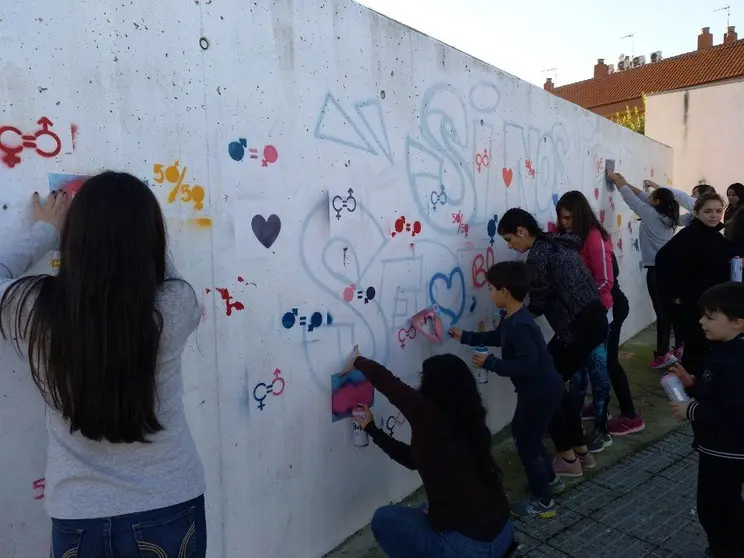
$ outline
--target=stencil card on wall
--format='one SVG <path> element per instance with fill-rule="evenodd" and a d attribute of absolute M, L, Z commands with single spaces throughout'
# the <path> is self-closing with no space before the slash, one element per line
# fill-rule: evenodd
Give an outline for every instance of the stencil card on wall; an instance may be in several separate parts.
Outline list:
<path fill-rule="evenodd" d="M 337 189 L 330 189 L 328 195 L 330 226 L 330 237 L 343 237 L 352 240 L 361 240 L 362 236 L 362 220 L 361 201 L 359 197 L 360 191 L 355 191 L 352 187 L 344 188 L 340 187 Z"/>
<path fill-rule="evenodd" d="M 281 240 L 283 235 L 281 212 L 283 208 L 280 203 L 274 203 L 262 200 L 246 200 L 235 203 L 234 219 L 235 235 L 235 246 L 242 258 L 261 258 L 271 254 L 276 254 L 278 247 L 282 244 Z"/>
<path fill-rule="evenodd" d="M 430 341 L 436 343 L 441 343 L 443 340 L 441 319 L 439 313 L 439 307 L 435 304 L 420 311 L 411 317 L 411 323 L 415 329 Z"/>
<path fill-rule="evenodd" d="M 68 195 L 73 196 L 79 191 L 83 184 L 91 175 L 64 174 L 56 173 L 49 173 L 48 175 L 49 191 L 55 191 L 62 190 L 68 193 Z"/>
<path fill-rule="evenodd" d="M 372 407 L 374 403 L 374 389 L 372 385 L 359 370 L 354 370 L 344 375 L 340 373 L 333 375 L 331 379 L 331 400 L 332 422 L 336 422 L 350 417 L 354 407 L 359 404 L 363 404 Z"/>

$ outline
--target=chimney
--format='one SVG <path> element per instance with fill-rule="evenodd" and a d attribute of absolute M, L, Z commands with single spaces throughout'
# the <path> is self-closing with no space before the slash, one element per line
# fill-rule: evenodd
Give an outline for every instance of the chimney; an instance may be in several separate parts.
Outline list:
<path fill-rule="evenodd" d="M 734 26 L 729 26 L 727 31 L 725 35 L 724 36 L 724 44 L 727 44 L 735 42 L 738 40 L 738 37 Z"/>
<path fill-rule="evenodd" d="M 545 83 L 544 86 L 544 90 L 551 92 L 554 90 L 554 83 L 552 82 L 552 78 L 547 78 Z"/>
<path fill-rule="evenodd" d="M 604 76 L 608 75 L 609 71 L 609 67 L 604 63 L 604 59 L 598 59 L 597 63 L 594 67 L 594 79 Z"/>
<path fill-rule="evenodd" d="M 705 50 L 709 49 L 713 47 L 713 37 L 711 33 L 709 27 L 703 28 L 701 33 L 698 37 L 698 50 Z"/>

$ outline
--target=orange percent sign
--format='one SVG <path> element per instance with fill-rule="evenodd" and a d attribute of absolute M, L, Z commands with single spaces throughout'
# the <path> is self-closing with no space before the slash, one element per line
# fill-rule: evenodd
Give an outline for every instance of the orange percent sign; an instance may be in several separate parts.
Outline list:
<path fill-rule="evenodd" d="M 166 181 L 173 185 L 173 188 L 169 194 L 168 199 L 168 203 L 174 203 L 179 192 L 181 193 L 181 201 L 185 203 L 193 203 L 194 209 L 198 211 L 203 209 L 203 202 L 205 195 L 204 189 L 200 185 L 196 185 L 191 186 L 183 183 L 186 175 L 187 167 L 179 168 L 179 162 L 177 159 L 174 164 L 164 169 L 162 164 L 155 164 L 153 168 L 155 182 L 160 183 Z"/>

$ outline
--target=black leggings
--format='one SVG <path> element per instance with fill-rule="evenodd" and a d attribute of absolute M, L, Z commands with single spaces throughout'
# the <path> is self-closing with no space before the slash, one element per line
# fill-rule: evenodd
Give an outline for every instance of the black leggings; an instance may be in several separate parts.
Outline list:
<path fill-rule="evenodd" d="M 678 325 L 675 323 L 674 318 L 675 313 L 664 300 L 659 291 L 657 286 L 655 265 L 647 268 L 646 280 L 648 292 L 651 300 L 656 317 L 656 321 L 657 341 L 655 355 L 660 356 L 667 354 L 670 348 L 670 341 L 672 329 L 674 329 L 675 335 L 675 346 L 681 346 L 681 337 Z"/>
<path fill-rule="evenodd" d="M 606 311 L 600 302 L 598 305 L 586 309 L 577 316 L 572 328 L 573 340 L 569 345 L 554 336 L 547 345 L 557 370 L 567 384 L 560 405 L 551 422 L 549 432 L 558 452 L 564 452 L 585 445 L 581 416 L 582 400 L 575 395 L 580 393 L 579 384 L 581 379 L 578 374 L 583 368 L 593 350 L 605 341 L 608 331 Z"/>
<path fill-rule="evenodd" d="M 684 344 L 684 350 L 682 360 L 682 365 L 690 374 L 697 375 L 701 373 L 706 356 L 710 349 L 712 344 L 707 339 L 699 323 L 700 313 L 694 304 L 685 304 L 680 306 L 676 310 L 681 332 L 680 336 L 681 340 Z"/>
<path fill-rule="evenodd" d="M 627 376 L 619 360 L 619 344 L 622 325 L 629 314 L 629 302 L 622 291 L 616 290 L 613 294 L 613 321 L 609 326 L 609 331 L 607 341 L 607 359 L 608 371 L 613 390 L 616 395 L 622 415 L 628 418 L 634 418 L 636 413 Z"/>

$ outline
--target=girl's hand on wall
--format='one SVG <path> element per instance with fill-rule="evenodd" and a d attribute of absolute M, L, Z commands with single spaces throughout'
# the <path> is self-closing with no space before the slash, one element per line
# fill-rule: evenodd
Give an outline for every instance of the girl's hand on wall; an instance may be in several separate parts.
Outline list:
<path fill-rule="evenodd" d="M 628 184 L 624 177 L 619 173 L 612 173 L 608 172 L 607 174 L 607 178 L 609 179 L 618 187 Z"/>
<path fill-rule="evenodd" d="M 356 359 L 361 356 L 358 346 L 359 345 L 355 345 L 352 356 L 350 360 L 342 371 L 341 374 L 342 376 L 350 372 L 355 369 L 354 363 Z"/>
<path fill-rule="evenodd" d="M 462 339 L 462 336 L 463 330 L 459 328 L 451 327 L 448 331 L 449 336 L 454 339 L 458 340 L 458 341 Z"/>
<path fill-rule="evenodd" d="M 649 180 L 644 180 L 643 183 L 644 186 L 647 187 L 655 189 L 659 188 L 659 185 L 654 182 L 655 181 Z"/>
<path fill-rule="evenodd" d="M 47 200 L 46 204 L 42 207 L 38 192 L 34 193 L 32 199 L 34 222 L 44 221 L 50 224 L 60 232 L 65 219 L 68 206 L 68 196 L 66 192 L 61 191 L 57 191 L 51 193 Z"/>
<path fill-rule="evenodd" d="M 352 420 L 358 424 L 364 430 L 368 425 L 374 421 L 374 417 L 368 405 L 359 403 L 361 404 L 356 405 L 361 408 L 366 412 L 364 416 L 351 416 Z"/>

